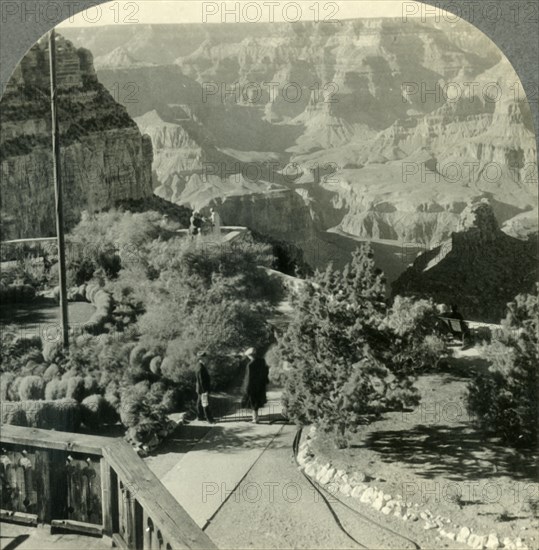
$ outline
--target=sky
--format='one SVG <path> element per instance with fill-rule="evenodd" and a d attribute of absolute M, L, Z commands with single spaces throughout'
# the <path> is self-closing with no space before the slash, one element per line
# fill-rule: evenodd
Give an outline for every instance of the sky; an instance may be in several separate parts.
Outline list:
<path fill-rule="evenodd" d="M 354 18 L 379 17 L 410 17 L 429 16 L 425 11 L 435 9 L 411 0 L 349 0 L 339 1 L 317 0 L 246 0 L 236 1 L 176 0 L 113 0 L 75 15 L 71 14 L 58 28 L 121 24 L 200 23 L 243 22 L 316 21 L 331 20 L 335 21 Z"/>

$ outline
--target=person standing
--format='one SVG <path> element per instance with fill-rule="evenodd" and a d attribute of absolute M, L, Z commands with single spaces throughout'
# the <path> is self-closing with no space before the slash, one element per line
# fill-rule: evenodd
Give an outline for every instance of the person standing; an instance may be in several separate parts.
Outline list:
<path fill-rule="evenodd" d="M 199 352 L 198 357 L 198 363 L 195 371 L 196 379 L 197 407 L 197 414 L 198 420 L 205 420 L 211 424 L 215 423 L 209 404 L 209 395 L 211 384 L 210 376 L 206 366 L 203 360 L 207 356 L 206 352 Z"/>
<path fill-rule="evenodd" d="M 189 233 L 192 237 L 196 235 L 198 231 L 197 226 L 197 215 L 196 211 L 193 211 L 191 216 L 190 219 Z"/>
<path fill-rule="evenodd" d="M 269 381 L 269 370 L 266 362 L 264 358 L 259 356 L 254 348 L 249 348 L 245 353 L 249 360 L 246 370 L 242 388 L 243 393 L 242 402 L 242 408 L 252 408 L 252 422 L 258 424 L 259 422 L 259 408 L 263 407 L 267 401 L 266 392 L 266 388 Z"/>
<path fill-rule="evenodd" d="M 210 208 L 210 218 L 213 232 L 218 236 L 221 232 L 221 219 L 219 214 L 214 208 Z"/>

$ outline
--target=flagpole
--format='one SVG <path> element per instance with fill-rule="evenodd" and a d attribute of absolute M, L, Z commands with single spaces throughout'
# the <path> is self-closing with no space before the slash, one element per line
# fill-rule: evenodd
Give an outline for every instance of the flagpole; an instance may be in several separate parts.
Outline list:
<path fill-rule="evenodd" d="M 52 145 L 55 192 L 55 204 L 57 235 L 59 271 L 60 300 L 61 312 L 62 336 L 63 346 L 67 349 L 69 345 L 68 305 L 67 298 L 65 245 L 62 192 L 60 147 L 58 119 L 56 104 L 57 83 L 56 78 L 56 35 L 54 27 L 49 34 L 50 84 L 51 82 L 51 109 L 52 131 Z"/>

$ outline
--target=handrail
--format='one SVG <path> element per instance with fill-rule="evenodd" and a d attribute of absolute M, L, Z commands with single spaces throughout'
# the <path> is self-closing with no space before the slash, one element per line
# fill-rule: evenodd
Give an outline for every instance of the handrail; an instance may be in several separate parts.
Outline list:
<path fill-rule="evenodd" d="M 6 462 L 14 467 L 31 467 L 32 461 L 22 461 L 16 456 L 34 456 L 36 475 L 44 475 L 47 479 L 52 470 L 42 473 L 59 457 L 53 454 L 62 451 L 69 454 L 66 458 L 72 465 L 71 476 L 83 475 L 87 460 L 89 469 L 99 472 L 99 481 L 94 488 L 100 501 L 98 517 L 94 506 L 90 523 L 81 523 L 71 515 L 72 520 L 59 521 L 60 524 L 74 528 L 81 525 L 98 527 L 101 532 L 110 537 L 121 546 L 131 549 L 152 549 L 175 550 L 184 548 L 209 549 L 217 548 L 214 544 L 170 493 L 127 442 L 113 438 L 8 425 L 1 425 L 0 442 L 7 446 L 16 446 L 22 448 L 1 451 L 12 455 Z M 54 500 L 54 494 L 45 489 L 40 499 Z M 49 513 L 56 501 L 40 506 Z M 69 498 L 80 499 L 80 494 L 74 492 Z M 56 477 L 59 470 L 54 466 Z M 31 478 L 25 477 L 25 483 Z"/>
<path fill-rule="evenodd" d="M 45 449 L 62 450 L 72 452 L 91 454 L 102 456 L 102 448 L 110 443 L 110 438 L 67 432 L 17 426 L 14 425 L 2 424 L 0 430 L 0 441 L 4 443 L 19 445 L 23 445 Z"/>
<path fill-rule="evenodd" d="M 133 496 L 142 506 L 151 518 L 156 528 L 161 530 L 167 541 L 174 550 L 181 548 L 216 548 L 214 544 L 169 492 L 161 482 L 126 442 L 122 441 L 117 441 L 103 449 L 104 457 L 119 477 L 130 490 Z"/>

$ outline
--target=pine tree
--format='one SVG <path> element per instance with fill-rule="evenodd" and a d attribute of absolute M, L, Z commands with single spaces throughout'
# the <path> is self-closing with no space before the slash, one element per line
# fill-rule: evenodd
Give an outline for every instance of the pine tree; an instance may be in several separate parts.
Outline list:
<path fill-rule="evenodd" d="M 344 446 L 353 432 L 362 424 L 366 423 L 388 404 L 387 395 L 395 388 L 396 378 L 385 363 L 390 345 L 391 333 L 383 326 L 388 310 L 384 295 L 385 285 L 383 274 L 375 265 L 371 245 L 364 245 L 352 255 L 352 259 L 342 272 L 334 271 L 331 265 L 323 272 L 318 272 L 308 281 L 293 302 L 294 316 L 279 344 L 280 356 L 290 365 L 285 382 L 284 401 L 289 417 L 300 424 L 314 424 L 325 432 L 333 432 L 337 446 Z M 403 387 L 403 398 L 407 393 L 410 387 Z"/>
<path fill-rule="evenodd" d="M 486 373 L 478 373 L 469 386 L 468 407 L 480 427 L 488 434 L 499 436 L 505 442 L 513 446 L 536 447 L 537 443 L 539 419 L 539 285 L 537 283 L 535 293 L 518 295 L 515 300 L 507 305 L 507 315 L 502 324 L 502 330 L 485 349 L 485 354 L 492 364 Z"/>

